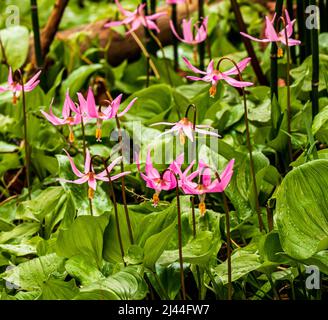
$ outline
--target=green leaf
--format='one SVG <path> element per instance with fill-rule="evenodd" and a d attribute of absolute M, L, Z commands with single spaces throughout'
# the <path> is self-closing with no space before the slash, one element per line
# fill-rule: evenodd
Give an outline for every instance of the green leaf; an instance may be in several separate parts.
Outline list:
<path fill-rule="evenodd" d="M 157 261 L 165 249 L 172 236 L 176 226 L 176 221 L 159 233 L 156 234 L 148 238 L 145 243 L 144 250 L 144 266 L 149 268 L 154 269 L 156 261 Z"/>
<path fill-rule="evenodd" d="M 148 289 L 147 285 L 144 280 L 142 276 L 138 271 L 137 267 L 129 266 L 109 277 L 104 280 L 99 281 L 94 283 L 89 286 L 81 288 L 80 293 L 75 299 L 80 300 L 141 300 L 146 296 Z"/>
<path fill-rule="evenodd" d="M 15 285 L 24 290 L 32 291 L 41 288 L 44 281 L 46 281 L 51 274 L 57 273 L 63 271 L 64 259 L 59 257 L 55 254 L 48 255 L 37 258 L 24 262 L 2 274 L 3 279 Z"/>
<path fill-rule="evenodd" d="M 99 217 L 87 216 L 82 216 L 78 217 L 68 229 L 60 231 L 57 240 L 56 251 L 59 256 L 70 258 L 76 255 L 83 255 L 95 260 L 98 266 L 101 267 L 103 246 L 103 237 L 104 231 L 108 223 L 108 215 L 104 215 Z"/>
<path fill-rule="evenodd" d="M 12 26 L 0 31 L 0 36 L 3 43 L 8 64 L 15 70 L 21 67 L 25 62 L 27 58 L 29 46 L 29 32 L 27 28 L 22 26 Z M 2 50 L 0 50 L 0 60 L 3 60 Z"/>
<path fill-rule="evenodd" d="M 231 256 L 232 274 L 232 282 L 237 280 L 246 275 L 252 271 L 257 270 L 261 265 L 260 258 L 258 254 L 245 250 L 240 249 L 235 251 Z M 228 284 L 228 274 L 227 261 L 224 262 L 213 269 L 215 276 L 224 284 Z"/>
<path fill-rule="evenodd" d="M 187 263 L 202 264 L 206 264 L 212 258 L 214 253 L 217 249 L 221 242 L 215 237 L 212 232 L 208 231 L 202 231 L 197 234 L 196 239 L 192 238 L 182 249 L 183 255 L 183 261 Z M 165 250 L 159 259 L 157 264 L 164 265 L 168 265 L 179 260 L 179 254 L 178 250 Z"/>
<path fill-rule="evenodd" d="M 95 64 L 91 65 L 88 65 L 82 66 L 74 70 L 69 76 L 62 84 L 61 89 L 61 97 L 65 96 L 67 90 L 69 89 L 70 96 L 74 96 L 82 87 L 89 77 L 94 73 L 102 68 L 102 64 Z"/>
<path fill-rule="evenodd" d="M 91 257 L 78 255 L 74 256 L 67 261 L 65 265 L 65 268 L 69 274 L 73 277 L 77 279 L 81 282 L 82 286 L 87 286 L 94 282 L 96 282 L 105 278 L 102 273 L 98 269 L 96 261 L 89 258 Z"/>
<path fill-rule="evenodd" d="M 79 292 L 79 290 L 75 283 L 75 279 L 71 279 L 68 283 L 62 280 L 56 279 L 51 279 L 50 277 L 50 279 L 44 282 L 43 282 L 41 287 L 42 293 L 39 297 L 38 300 L 72 300 Z"/>
<path fill-rule="evenodd" d="M 17 226 L 11 230 L 6 232 L 0 232 L 0 243 L 5 243 L 11 240 L 15 240 L 16 241 L 23 238 L 27 238 L 33 235 L 37 232 L 39 231 L 40 225 L 39 223 L 33 222 L 27 222 Z"/>
<path fill-rule="evenodd" d="M 307 259 L 317 252 L 328 248 L 328 202 L 327 198 L 328 178 L 328 160 L 314 160 L 298 167 L 292 170 L 285 178 L 277 193 L 276 208 L 277 222 L 281 244 L 285 252 L 292 257 L 298 259 Z"/>

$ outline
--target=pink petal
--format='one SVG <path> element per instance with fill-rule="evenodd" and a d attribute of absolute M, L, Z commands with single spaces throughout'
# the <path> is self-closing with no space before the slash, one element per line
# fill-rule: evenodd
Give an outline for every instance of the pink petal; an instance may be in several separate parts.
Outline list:
<path fill-rule="evenodd" d="M 58 181 L 69 183 L 80 184 L 86 183 L 84 182 L 88 181 L 88 176 L 84 176 L 76 180 L 70 180 L 62 179 L 58 179 Z"/>
<path fill-rule="evenodd" d="M 265 35 L 267 39 L 269 39 L 274 42 L 279 40 L 278 36 L 274 28 L 273 24 L 267 16 L 266 19 L 266 24 Z"/>
<path fill-rule="evenodd" d="M 74 174 L 79 177 L 83 177 L 84 175 L 79 171 L 75 165 L 75 164 L 72 158 L 69 154 L 65 149 L 63 149 L 67 156 L 70 162 L 71 167 Z"/>
<path fill-rule="evenodd" d="M 110 165 L 107 168 L 108 173 L 109 173 L 113 170 L 114 166 L 115 166 L 122 161 L 122 156 L 119 157 L 112 161 Z M 103 171 L 96 176 L 104 177 L 107 176 L 107 173 L 105 169 L 104 171 Z"/>
<path fill-rule="evenodd" d="M 96 191 L 97 184 L 96 179 L 95 177 L 90 176 L 88 179 L 88 183 L 89 187 L 95 191 Z"/>
<path fill-rule="evenodd" d="M 35 74 L 24 86 L 24 88 L 33 87 L 34 89 L 35 85 L 34 85 L 36 81 L 39 77 L 42 71 L 41 70 Z"/>
<path fill-rule="evenodd" d="M 207 73 L 204 71 L 202 71 L 192 65 L 187 58 L 183 57 L 183 60 L 189 69 L 193 71 L 195 73 L 197 73 L 205 75 Z"/>
<path fill-rule="evenodd" d="M 9 85 L 13 83 L 13 78 L 12 69 L 13 68 L 9 67 L 8 78 L 8 83 Z"/>
<path fill-rule="evenodd" d="M 122 112 L 118 114 L 118 117 L 122 117 L 125 113 L 127 113 L 134 104 L 135 102 L 138 98 L 134 98 Z"/>
<path fill-rule="evenodd" d="M 174 26 L 174 24 L 171 19 L 169 22 L 171 30 L 175 37 L 181 41 L 184 41 L 184 39 L 180 37 L 176 30 Z"/>
<path fill-rule="evenodd" d="M 234 66 L 234 67 L 227 71 L 223 72 L 221 72 L 225 75 L 235 75 L 239 74 L 238 71 L 239 68 L 240 73 L 241 72 L 245 69 L 251 60 L 251 59 L 249 56 L 238 63 L 237 62 L 238 69 Z"/>
<path fill-rule="evenodd" d="M 241 88 L 249 86 L 252 86 L 253 84 L 254 83 L 250 82 L 239 81 L 229 77 L 224 76 L 223 79 L 229 84 L 234 87 L 238 87 Z"/>
<path fill-rule="evenodd" d="M 240 32 L 241 35 L 250 39 L 254 41 L 266 43 L 267 42 L 271 42 L 271 40 L 269 39 L 262 39 L 256 38 L 243 32 Z"/>
<path fill-rule="evenodd" d="M 84 170 L 85 174 L 89 173 L 91 170 L 90 171 L 91 167 L 90 169 L 91 161 L 91 157 L 89 149 L 86 149 L 86 157 L 85 161 Z"/>

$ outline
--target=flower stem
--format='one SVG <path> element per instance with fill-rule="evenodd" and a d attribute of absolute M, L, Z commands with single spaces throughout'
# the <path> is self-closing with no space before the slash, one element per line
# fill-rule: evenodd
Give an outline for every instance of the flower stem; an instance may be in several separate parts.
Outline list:
<path fill-rule="evenodd" d="M 95 155 L 97 156 L 92 157 L 92 159 L 99 157 L 101 160 L 105 169 L 109 184 L 110 188 L 109 196 L 113 204 L 114 208 L 115 217 L 116 223 L 116 227 L 117 233 L 120 249 L 122 260 L 122 261 L 125 267 L 126 264 L 124 260 L 124 250 L 122 238 L 120 228 L 119 218 L 118 213 L 116 197 L 115 195 L 113 183 L 109 172 L 108 169 L 107 160 L 102 157 Z"/>
<path fill-rule="evenodd" d="M 230 221 L 230 213 L 227 198 L 224 191 L 222 193 L 224 208 L 224 209 L 226 216 L 226 220 L 225 218 L 226 223 L 226 227 L 227 247 L 227 256 L 228 276 L 228 291 L 227 300 L 231 300 L 232 298 L 232 273 L 231 252 L 231 242 Z M 219 182 L 221 182 L 221 179 L 219 174 L 216 170 L 215 175 Z"/>
<path fill-rule="evenodd" d="M 267 213 L 267 217 L 269 232 L 273 230 L 274 229 L 274 225 L 273 216 L 271 209 L 267 203 L 266 208 Z"/>
<path fill-rule="evenodd" d="M 165 173 L 165 172 L 169 171 L 174 177 L 176 181 L 176 188 L 175 186 L 176 192 L 177 205 L 178 217 L 178 250 L 179 254 L 180 274 L 180 279 L 182 294 L 182 300 L 186 300 L 185 282 L 184 279 L 183 259 L 182 244 L 182 232 L 181 213 L 181 209 L 179 191 L 179 187 L 178 178 L 176 174 L 174 173 L 172 169 L 168 168 L 162 172 L 160 176 L 161 180 L 162 180 Z"/>
<path fill-rule="evenodd" d="M 24 136 L 25 156 L 26 176 L 27 185 L 28 189 L 28 196 L 31 201 L 31 194 L 30 173 L 30 149 L 28 139 L 28 130 L 27 125 L 28 121 L 27 118 L 26 101 L 24 83 L 23 77 L 20 69 L 18 72 L 20 77 L 20 81 L 22 88 L 22 97 L 23 111 L 24 131 Z"/>
<path fill-rule="evenodd" d="M 199 50 L 199 67 L 202 71 L 204 69 L 205 51 L 205 42 L 201 42 L 198 46 Z M 204 19 L 204 0 L 198 0 L 198 20 L 201 21 Z"/>
<path fill-rule="evenodd" d="M 302 63 L 306 57 L 305 46 L 305 31 L 304 12 L 305 14 L 304 0 L 297 0 L 297 16 L 298 34 L 298 38 L 301 42 L 300 47 L 299 45 L 300 51 L 300 61 L 298 62 Z"/>
<path fill-rule="evenodd" d="M 149 64 L 151 68 L 154 73 L 155 77 L 159 79 L 160 77 L 159 73 L 156 67 L 151 59 L 150 55 L 145 47 L 142 42 L 134 31 L 130 33 L 138 45 L 142 52 L 146 58 L 147 59 L 149 59 Z"/>
<path fill-rule="evenodd" d="M 84 162 L 86 159 L 86 147 L 85 130 L 84 121 L 83 119 L 81 107 L 79 106 L 81 114 L 81 124 L 82 136 L 83 146 L 83 150 Z M 93 208 L 92 199 L 89 198 L 88 193 L 88 188 L 86 189 L 87 195 L 87 196 L 89 199 L 89 205 L 90 215 L 93 216 Z"/>
<path fill-rule="evenodd" d="M 282 17 L 279 18 L 283 21 L 285 33 L 286 46 L 287 56 L 287 65 L 286 76 L 287 96 L 287 129 L 288 135 L 287 139 L 288 143 L 288 147 L 289 163 L 293 161 L 292 145 L 291 138 L 291 121 L 292 115 L 291 108 L 291 104 L 290 83 L 290 49 L 288 43 L 288 37 L 286 24 L 286 20 Z"/>
<path fill-rule="evenodd" d="M 250 135 L 248 115 L 247 102 L 245 90 L 244 88 L 241 88 L 242 90 L 244 109 L 244 120 L 246 128 L 246 142 L 249 154 L 250 167 L 250 171 L 252 179 L 253 185 L 253 189 L 256 211 L 257 213 L 260 232 L 262 232 L 264 228 L 264 226 L 261 214 L 261 208 L 259 203 L 258 194 L 257 184 L 256 180 L 256 176 L 253 157 L 252 147 Z M 231 62 L 235 67 L 238 72 L 240 82 L 241 81 L 243 81 L 243 78 L 239 68 L 235 61 L 229 58 L 225 57 L 224 57 L 219 60 L 219 61 L 216 69 L 219 70 L 219 67 L 222 61 L 227 60 Z"/>
<path fill-rule="evenodd" d="M 178 41 L 175 36 L 174 38 L 173 36 L 173 45 L 174 63 L 174 70 L 177 71 L 178 71 L 179 66 L 178 55 Z M 178 26 L 177 6 L 176 4 L 172 4 L 172 17 L 171 15 L 172 20 L 175 30 L 177 30 Z"/>
<path fill-rule="evenodd" d="M 32 22 L 34 41 L 34 45 L 37 67 L 41 67 L 43 65 L 43 61 L 41 45 L 40 34 L 39 26 L 38 9 L 37 0 L 31 0 L 31 8 Z"/>
<path fill-rule="evenodd" d="M 318 90 L 319 86 L 319 52 L 318 33 L 318 29 L 316 28 L 312 28 L 311 32 L 312 54 L 312 94 L 311 92 L 312 98 L 312 112 L 313 118 L 318 114 L 319 110 L 319 94 Z M 312 5 L 316 5 L 316 1 L 315 0 L 311 0 L 310 3 Z M 317 15 L 317 20 L 318 22 L 319 18 Z"/>
<path fill-rule="evenodd" d="M 168 61 L 165 54 L 163 46 L 161 42 L 157 36 L 149 29 L 149 34 L 153 39 L 156 43 L 160 49 L 164 59 L 169 83 L 171 86 L 173 85 L 171 77 L 169 68 Z"/>
<path fill-rule="evenodd" d="M 276 42 L 272 42 L 271 51 L 271 80 L 270 84 L 271 88 L 271 98 L 272 100 L 274 96 L 278 97 L 278 75 L 277 54 L 277 50 L 278 50 Z M 275 25 L 277 25 L 278 20 L 282 13 L 283 4 L 284 0 L 277 0 L 276 3 L 275 12 L 277 16 L 276 20 Z"/>
<path fill-rule="evenodd" d="M 182 299 L 185 300 L 186 300 L 185 284 L 184 279 L 183 261 L 182 244 L 182 233 L 181 214 L 180 200 L 179 193 L 179 188 L 177 183 L 176 190 L 177 207 L 178 211 L 178 240 L 179 252 L 180 272 L 180 277 L 182 293 Z"/>
<path fill-rule="evenodd" d="M 128 230 L 130 242 L 132 245 L 134 242 L 133 234 L 132 230 L 132 227 L 129 215 L 126 197 L 125 186 L 125 178 L 124 174 L 121 178 L 121 184 L 122 196 L 125 214 Z M 116 118 L 116 123 L 118 131 L 118 139 L 120 146 L 119 151 L 121 157 L 122 155 L 122 159 L 120 165 L 122 174 L 124 171 L 123 150 L 123 145 L 122 132 L 120 122 L 118 117 L 116 114 L 115 120 Z"/>

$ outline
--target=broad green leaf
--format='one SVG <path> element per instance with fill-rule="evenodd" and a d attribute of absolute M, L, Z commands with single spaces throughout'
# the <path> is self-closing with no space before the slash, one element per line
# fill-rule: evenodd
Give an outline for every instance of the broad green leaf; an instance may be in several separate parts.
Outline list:
<path fill-rule="evenodd" d="M 183 255 L 183 261 L 187 263 L 206 264 L 213 256 L 216 252 L 220 240 L 215 237 L 212 232 L 208 231 L 202 231 L 197 234 L 195 239 L 192 238 L 182 249 Z M 159 259 L 158 264 L 166 266 L 179 260 L 179 254 L 178 250 L 165 250 Z"/>
<path fill-rule="evenodd" d="M 28 53 L 29 45 L 29 32 L 27 28 L 22 26 L 12 26 L 7 28 L 0 31 L 0 36 L 3 43 L 4 48 L 8 63 L 12 67 L 13 71 L 19 68 L 25 63 Z M 2 50 L 0 50 L 0 60 L 4 59 L 2 55 Z"/>
<path fill-rule="evenodd" d="M 42 293 L 38 298 L 38 300 L 72 300 L 79 292 L 79 290 L 75 283 L 75 282 L 74 278 L 67 282 L 63 281 L 64 280 L 54 279 L 51 278 L 46 281 L 42 283 L 41 289 Z"/>
<path fill-rule="evenodd" d="M 65 265 L 65 268 L 70 275 L 81 282 L 82 286 L 87 286 L 94 282 L 101 280 L 106 278 L 98 269 L 96 261 L 89 258 L 91 257 L 78 255 L 74 256 L 67 261 Z"/>
<path fill-rule="evenodd" d="M 68 229 L 60 231 L 57 240 L 56 251 L 58 255 L 68 258 L 78 255 L 83 255 L 95 260 L 98 266 L 100 266 L 102 261 L 103 241 L 103 237 L 104 231 L 108 223 L 108 215 L 104 215 L 99 217 L 87 216 L 81 216 L 76 219 Z"/>
<path fill-rule="evenodd" d="M 231 257 L 231 261 L 232 279 L 233 282 L 237 280 L 246 275 L 252 271 L 257 270 L 261 265 L 260 258 L 258 254 L 245 250 L 240 249 L 233 253 Z M 227 261 L 224 262 L 213 269 L 215 276 L 224 284 L 228 284 L 228 272 Z"/>
<path fill-rule="evenodd" d="M 284 179 L 277 193 L 276 206 L 277 224 L 282 247 L 287 254 L 296 259 L 307 259 L 317 252 L 328 248 L 328 201 L 327 197 L 328 179 L 328 160 L 314 160 L 298 167 L 292 170 Z"/>
<path fill-rule="evenodd" d="M 51 274 L 59 273 L 63 272 L 64 268 L 64 258 L 59 257 L 55 254 L 51 254 L 24 262 L 15 267 L 11 269 L 6 271 L 2 276 L 5 280 L 15 285 L 24 290 L 32 291 L 38 289 L 42 287 L 43 282 L 47 280 Z"/>
<path fill-rule="evenodd" d="M 15 240 L 16 241 L 23 238 L 27 238 L 33 235 L 37 232 L 39 231 L 40 225 L 39 223 L 33 222 L 26 222 L 17 226 L 11 230 L 6 232 L 0 232 L 0 243 L 5 243 L 11 240 Z"/>
<path fill-rule="evenodd" d="M 80 293 L 75 299 L 80 300 L 139 300 L 144 299 L 146 295 L 148 290 L 147 285 L 144 280 L 142 276 L 138 271 L 136 267 L 129 266 L 109 277 L 104 280 L 99 281 L 91 284 L 91 285 L 81 288 Z"/>
<path fill-rule="evenodd" d="M 173 232 L 175 231 L 176 223 L 174 222 L 169 226 L 162 231 L 148 238 L 145 243 L 144 248 L 144 263 L 145 267 L 154 268 L 156 262 L 159 258 L 165 249 L 172 236 Z"/>

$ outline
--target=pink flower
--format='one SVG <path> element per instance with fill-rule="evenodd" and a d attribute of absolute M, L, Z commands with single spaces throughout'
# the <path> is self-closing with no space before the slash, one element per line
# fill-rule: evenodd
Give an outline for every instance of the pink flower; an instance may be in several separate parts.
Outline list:
<path fill-rule="evenodd" d="M 183 59 L 189 69 L 194 72 L 205 76 L 201 77 L 203 78 L 192 76 L 187 76 L 187 78 L 193 80 L 198 81 L 202 81 L 211 83 L 212 85 L 209 91 L 211 97 L 215 97 L 217 84 L 221 80 L 225 81 L 230 85 L 234 87 L 238 87 L 240 88 L 248 86 L 252 86 L 253 84 L 252 82 L 238 81 L 229 76 L 238 75 L 238 71 L 236 67 L 234 67 L 224 72 L 214 69 L 214 60 L 211 60 L 207 68 L 206 72 L 194 67 L 184 56 Z M 240 72 L 244 70 L 252 58 L 246 58 L 237 64 Z"/>
<path fill-rule="evenodd" d="M 193 163 L 190 164 L 187 169 L 183 172 L 181 170 L 181 166 L 177 163 L 174 164 L 175 171 L 178 172 L 180 180 L 179 181 L 179 185 L 182 189 L 185 194 L 189 194 L 198 195 L 200 200 L 199 208 L 201 215 L 204 215 L 206 211 L 205 200 L 206 193 L 210 193 L 223 192 L 228 185 L 231 179 L 233 172 L 234 158 L 228 164 L 220 176 L 220 180 L 216 178 L 212 181 L 211 174 L 211 169 L 207 164 L 200 160 L 198 167 L 196 171 L 188 175 L 189 172 L 193 166 Z M 196 176 L 200 177 L 198 183 L 192 181 Z"/>
<path fill-rule="evenodd" d="M 301 45 L 301 41 L 293 39 L 291 37 L 293 33 L 293 26 L 296 20 L 291 21 L 290 17 L 287 10 L 285 10 L 286 24 L 285 28 L 281 31 L 277 33 L 274 27 L 274 22 L 276 17 L 276 13 L 274 16 L 272 20 L 271 20 L 266 15 L 266 19 L 265 38 L 263 39 L 259 39 L 242 32 L 240 32 L 240 34 L 252 40 L 259 42 L 274 42 L 278 44 L 281 43 L 285 45 L 287 45 L 286 39 L 285 30 L 287 31 L 288 45 L 289 46 Z M 282 57 L 283 55 L 283 50 L 279 46 L 278 51 L 278 57 Z"/>
<path fill-rule="evenodd" d="M 0 93 L 8 91 L 12 91 L 13 93 L 13 103 L 16 104 L 17 100 L 17 98 L 16 93 L 22 91 L 22 86 L 19 82 L 14 80 L 13 77 L 12 69 L 10 66 L 8 76 L 8 81 L 6 85 L 4 86 L 0 86 Z M 29 92 L 31 91 L 39 84 L 40 80 L 38 80 L 39 77 L 42 71 L 38 71 L 27 83 L 24 84 L 24 90 L 25 92 Z"/>
<path fill-rule="evenodd" d="M 194 37 L 194 34 L 192 26 L 192 19 L 187 20 L 183 19 L 182 23 L 182 27 L 183 37 L 180 37 L 176 30 L 172 21 L 171 19 L 170 22 L 170 26 L 173 33 L 179 40 L 185 43 L 194 45 L 202 42 L 206 40 L 207 36 L 207 31 L 208 17 L 206 17 L 201 23 L 199 27 L 199 22 L 198 22 L 193 26 L 195 30 L 196 35 Z"/>
<path fill-rule="evenodd" d="M 159 137 L 166 134 L 173 132 L 174 133 L 179 134 L 181 144 L 185 144 L 185 137 L 189 138 L 192 142 L 194 141 L 193 134 L 193 132 L 195 132 L 206 135 L 210 135 L 218 137 L 221 137 L 217 133 L 200 129 L 201 128 L 211 128 L 210 126 L 206 125 L 196 125 L 194 131 L 193 124 L 188 118 L 184 117 L 178 122 L 177 123 L 161 122 L 153 124 L 150 126 L 161 125 L 166 125 L 173 126 L 172 128 L 159 135 Z"/>
<path fill-rule="evenodd" d="M 47 120 L 55 126 L 68 125 L 70 132 L 69 136 L 69 140 L 72 144 L 74 141 L 74 135 L 72 127 L 73 126 L 78 124 L 81 123 L 81 118 L 79 110 L 77 108 L 74 103 L 71 99 L 69 95 L 69 92 L 67 91 L 62 112 L 62 119 L 57 117 L 53 114 L 52 108 L 53 100 L 51 102 L 49 110 L 49 114 L 42 110 L 41 111 L 41 112 Z M 75 113 L 74 115 L 72 114 Z"/>
<path fill-rule="evenodd" d="M 79 178 L 76 180 L 71 180 L 59 179 L 59 181 L 64 182 L 78 184 L 82 184 L 87 182 L 89 187 L 88 194 L 89 199 L 93 199 L 97 184 L 97 180 L 109 182 L 108 175 L 107 177 L 107 172 L 110 173 L 113 169 L 115 165 L 122 161 L 122 157 L 119 157 L 112 162 L 107 168 L 108 169 L 103 171 L 98 174 L 95 173 L 93 167 L 91 163 L 91 158 L 89 150 L 87 148 L 86 152 L 86 156 L 84 168 L 84 173 L 78 170 L 72 158 L 66 150 L 64 150 L 67 155 L 70 162 L 73 173 Z M 121 177 L 129 174 L 131 172 L 124 172 L 110 177 L 112 182 L 113 181 Z"/>
<path fill-rule="evenodd" d="M 159 195 L 162 190 L 167 191 L 176 188 L 177 182 L 174 176 L 175 170 L 174 172 L 175 165 L 172 163 L 165 172 L 162 177 L 158 170 L 153 167 L 150 153 L 151 153 L 150 147 L 148 150 L 145 167 L 145 173 L 140 172 L 141 176 L 146 183 L 147 187 L 155 190 L 153 197 L 153 204 L 156 208 L 159 202 Z M 137 163 L 138 170 L 140 171 L 140 164 L 138 158 Z"/>
<path fill-rule="evenodd" d="M 132 12 L 124 9 L 121 5 L 118 0 L 114 0 L 121 14 L 126 18 L 121 21 L 113 21 L 106 24 L 105 23 L 105 27 L 113 27 L 125 24 L 126 25 L 130 25 L 131 29 L 126 33 L 129 34 L 137 30 L 141 25 L 149 29 L 156 30 L 159 34 L 160 30 L 154 21 L 160 17 L 166 15 L 166 12 L 157 13 L 152 15 L 146 16 L 144 13 L 144 9 L 147 4 L 142 4 L 138 6 L 136 10 Z"/>
<path fill-rule="evenodd" d="M 102 129 L 101 129 L 103 121 L 117 117 L 121 117 L 128 112 L 138 98 L 134 98 L 122 112 L 118 114 L 118 110 L 120 106 L 122 97 L 123 95 L 121 94 L 112 101 L 110 102 L 108 101 L 109 105 L 102 111 L 101 106 L 97 107 L 93 93 L 90 86 L 88 92 L 86 100 L 81 93 L 78 93 L 78 97 L 81 111 L 83 115 L 87 120 L 92 119 L 97 119 L 97 124 L 96 135 L 97 141 L 101 141 L 102 135 Z"/>

